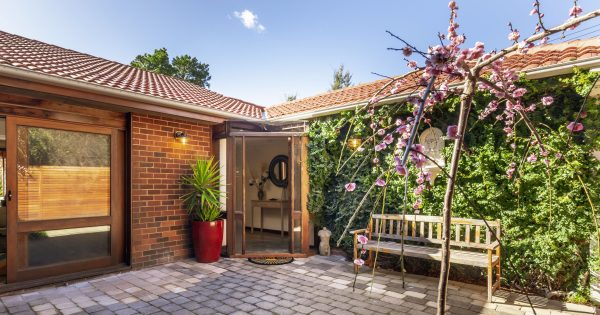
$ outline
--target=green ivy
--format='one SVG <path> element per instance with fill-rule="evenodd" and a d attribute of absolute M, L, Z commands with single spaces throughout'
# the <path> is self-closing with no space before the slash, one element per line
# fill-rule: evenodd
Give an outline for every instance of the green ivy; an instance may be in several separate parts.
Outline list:
<path fill-rule="evenodd" d="M 576 290 L 590 267 L 589 241 L 595 231 L 590 207 L 578 177 L 584 181 L 596 205 L 600 196 L 599 163 L 589 152 L 600 147 L 598 138 L 599 110 L 595 99 L 586 99 L 587 118 L 583 120 L 586 132 L 571 136 L 565 126 L 576 118 L 586 95 L 599 74 L 576 70 L 572 75 L 536 80 L 521 79 L 520 84 L 528 89 L 527 98 L 533 102 L 548 94 L 554 97 L 554 104 L 537 110 L 531 117 L 550 151 L 549 168 L 543 163 L 521 163 L 529 153 L 529 133 L 521 123 L 517 129 L 518 137 L 508 139 L 492 116 L 483 121 L 477 119 L 478 114 L 492 98 L 488 93 L 478 93 L 475 98 L 475 106 L 469 120 L 469 131 L 465 138 L 465 149 L 460 162 L 458 185 L 465 191 L 471 203 L 460 192 L 456 192 L 452 216 L 478 218 L 478 212 L 470 205 L 474 202 L 479 210 L 487 219 L 501 219 L 503 228 L 504 257 L 509 256 L 528 286 L 540 290 Z M 311 121 L 309 132 L 309 167 L 310 183 L 309 210 L 315 222 L 332 230 L 334 240 L 339 239 L 352 214 L 375 178 L 394 162 L 387 160 L 375 167 L 371 162 L 375 153 L 370 149 L 361 152 L 351 151 L 344 144 L 348 137 L 361 137 L 368 149 L 374 146 L 368 140 L 372 132 L 369 126 L 371 120 L 365 110 L 358 109 Z M 423 214 L 441 215 L 446 179 L 442 172 L 423 196 Z M 458 98 L 454 97 L 437 107 L 427 116 L 431 118 L 430 126 L 445 130 L 448 125 L 456 123 Z M 385 203 L 385 213 L 402 213 L 404 180 L 395 176 L 388 181 Z M 381 126 L 392 125 L 397 117 L 406 117 L 413 109 L 404 104 L 393 104 L 380 107 L 376 110 L 374 118 Z M 373 209 L 382 210 L 376 193 L 369 196 L 354 221 L 353 228 L 364 228 Z M 415 185 L 414 178 L 409 178 L 408 213 L 412 213 L 413 191 Z M 509 180 L 506 175 L 508 164 L 513 161 L 519 165 L 514 177 Z M 345 192 L 344 183 L 357 182 L 357 189 L 351 193 Z M 509 269 L 504 258 L 504 275 L 510 280 L 517 271 Z M 349 251 L 352 247 L 350 236 L 342 239 L 342 248 Z M 450 162 L 451 146 L 447 141 L 445 151 L 445 160 Z M 558 152 L 563 152 L 561 159 L 554 156 Z M 510 148 L 509 143 L 515 143 L 515 149 Z"/>

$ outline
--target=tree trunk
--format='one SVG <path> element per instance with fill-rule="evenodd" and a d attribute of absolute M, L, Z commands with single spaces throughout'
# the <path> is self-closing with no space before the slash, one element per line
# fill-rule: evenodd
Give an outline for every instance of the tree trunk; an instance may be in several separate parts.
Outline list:
<path fill-rule="evenodd" d="M 446 313 L 446 301 L 448 280 L 450 264 L 450 246 L 452 203 L 455 190 L 455 180 L 458 170 L 459 162 L 465 133 L 472 102 L 474 96 L 476 80 L 474 76 L 470 75 L 465 82 L 462 90 L 463 94 L 461 98 L 460 111 L 458 125 L 458 136 L 455 140 L 446 191 L 445 193 L 443 211 L 442 252 L 441 268 L 440 273 L 438 289 L 437 310 L 437 314 L 441 315 Z"/>

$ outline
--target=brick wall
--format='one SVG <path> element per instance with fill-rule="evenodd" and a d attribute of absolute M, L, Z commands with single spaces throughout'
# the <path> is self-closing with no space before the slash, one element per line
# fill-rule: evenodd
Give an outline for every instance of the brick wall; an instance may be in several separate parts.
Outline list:
<path fill-rule="evenodd" d="M 198 123 L 193 123 L 166 117 L 132 114 L 132 176 L 131 207 L 132 267 L 137 268 L 170 262 L 192 255 L 188 216 L 179 198 L 184 192 L 180 184 L 181 175 L 189 172 L 189 165 L 196 157 L 208 157 L 211 153 L 211 126 Z M 175 140 L 173 135 L 175 131 L 184 131 L 187 135 L 187 144 L 182 144 Z"/>

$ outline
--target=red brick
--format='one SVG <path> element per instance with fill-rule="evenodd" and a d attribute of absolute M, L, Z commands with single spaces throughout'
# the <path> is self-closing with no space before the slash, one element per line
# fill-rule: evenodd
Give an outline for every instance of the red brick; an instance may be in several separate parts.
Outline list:
<path fill-rule="evenodd" d="M 176 261 L 192 255 L 188 215 L 179 198 L 184 192 L 179 182 L 182 175 L 189 173 L 189 166 L 195 158 L 208 156 L 212 150 L 212 141 L 211 126 L 159 116 L 132 114 L 132 121 L 132 185 L 132 207 L 131 211 L 132 221 L 132 267 L 138 268 Z M 173 138 L 174 129 L 186 132 L 188 136 L 188 142 L 182 145 Z"/>

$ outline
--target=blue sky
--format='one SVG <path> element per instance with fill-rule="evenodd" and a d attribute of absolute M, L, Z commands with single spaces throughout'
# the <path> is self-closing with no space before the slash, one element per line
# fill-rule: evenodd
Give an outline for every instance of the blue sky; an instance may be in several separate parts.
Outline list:
<path fill-rule="evenodd" d="M 9 32 L 127 64 L 138 54 L 151 51 L 156 48 L 166 47 L 171 56 L 187 53 L 210 65 L 212 90 L 262 105 L 271 105 L 283 102 L 285 93 L 305 97 L 327 91 L 335 68 L 342 63 L 352 72 L 354 84 L 378 79 L 371 71 L 387 75 L 396 75 L 408 71 L 400 53 L 388 51 L 387 47 L 403 47 L 400 43 L 386 34 L 384 30 L 390 30 L 420 47 L 436 44 L 436 33 L 446 29 L 448 16 L 446 0 L 412 1 L 307 0 L 299 1 L 216 1 L 98 0 L 94 1 L 66 0 L 41 1 L 23 0 L 14 1 L 2 0 L 0 4 L 0 29 Z M 529 15 L 532 0 L 459 1 L 459 17 L 460 31 L 466 33 L 469 45 L 477 41 L 485 42 L 487 48 L 501 48 L 509 44 L 507 24 L 510 20 L 525 36 L 533 30 L 535 19 Z M 568 10 L 573 1 L 546 0 L 541 3 L 548 27 L 568 19 Z M 597 0 L 580 0 L 585 13 L 599 7 Z M 591 28 L 588 36 L 599 35 L 599 28 Z M 242 14 L 246 9 L 258 17 L 256 22 L 248 12 Z M 585 28 L 599 23 L 594 21 L 579 28 Z M 247 17 L 245 26 L 239 17 Z M 585 31 L 570 36 L 587 35 Z"/>

